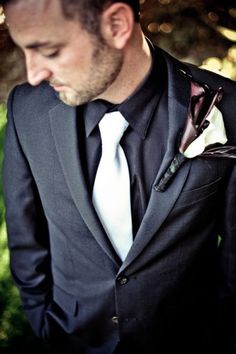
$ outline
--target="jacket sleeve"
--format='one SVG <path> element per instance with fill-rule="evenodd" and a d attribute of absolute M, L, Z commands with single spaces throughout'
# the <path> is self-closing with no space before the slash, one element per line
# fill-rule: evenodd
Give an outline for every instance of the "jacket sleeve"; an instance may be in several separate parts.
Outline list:
<path fill-rule="evenodd" d="M 10 251 L 10 264 L 13 277 L 20 292 L 23 303 L 23 307 L 35 332 L 39 336 L 44 337 L 44 314 L 47 307 L 51 300 L 51 280 L 50 257 L 49 237 L 46 218 L 45 218 L 38 191 L 28 163 L 20 144 L 14 122 L 14 118 L 12 108 L 14 99 L 14 90 L 8 101 L 8 120 L 6 129 L 4 151 L 3 174 L 3 190 L 6 209 L 6 217 L 9 249 Z"/>
<path fill-rule="evenodd" d="M 219 336 L 224 344 L 224 349 L 225 351 L 228 344 L 231 348 L 236 345 L 236 164 L 235 162 L 227 184 L 224 195 L 224 201 L 221 206 L 221 219 L 222 221 L 220 231 L 221 240 L 219 247 L 219 282 L 218 313 L 219 317 L 218 318 Z"/>

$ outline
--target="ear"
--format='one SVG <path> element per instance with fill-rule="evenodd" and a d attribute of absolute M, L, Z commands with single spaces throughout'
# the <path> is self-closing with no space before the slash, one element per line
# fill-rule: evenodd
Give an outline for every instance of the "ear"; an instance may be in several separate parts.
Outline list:
<path fill-rule="evenodd" d="M 111 5 L 104 10 L 101 16 L 101 34 L 108 44 L 118 49 L 123 49 L 126 45 L 132 34 L 134 26 L 134 15 L 131 7 L 124 3 L 119 2 Z"/>

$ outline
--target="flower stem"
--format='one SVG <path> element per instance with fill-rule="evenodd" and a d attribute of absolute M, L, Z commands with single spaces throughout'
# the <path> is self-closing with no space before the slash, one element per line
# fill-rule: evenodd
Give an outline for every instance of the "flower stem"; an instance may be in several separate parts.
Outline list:
<path fill-rule="evenodd" d="M 179 153 L 176 154 L 167 170 L 164 174 L 159 183 L 154 186 L 155 190 L 159 192 L 164 192 L 171 181 L 173 177 L 177 172 L 180 167 L 187 159 L 183 154 L 179 152 Z"/>

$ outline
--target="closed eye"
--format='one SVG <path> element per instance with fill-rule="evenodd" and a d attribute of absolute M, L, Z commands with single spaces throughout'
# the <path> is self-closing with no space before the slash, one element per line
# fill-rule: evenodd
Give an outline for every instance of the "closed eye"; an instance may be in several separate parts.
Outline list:
<path fill-rule="evenodd" d="M 42 53 L 42 55 L 46 58 L 54 58 L 58 56 L 59 54 L 59 50 L 55 50 L 57 51 L 54 51 L 50 53 Z"/>

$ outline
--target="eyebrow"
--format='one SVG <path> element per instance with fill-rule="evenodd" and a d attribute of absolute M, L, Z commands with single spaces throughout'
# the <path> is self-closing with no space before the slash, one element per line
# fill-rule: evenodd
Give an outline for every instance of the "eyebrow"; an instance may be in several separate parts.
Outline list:
<path fill-rule="evenodd" d="M 49 42 L 41 42 L 38 41 L 31 43 L 27 45 L 26 46 L 27 49 L 35 49 L 40 48 L 42 47 L 51 45 L 51 43 Z"/>

